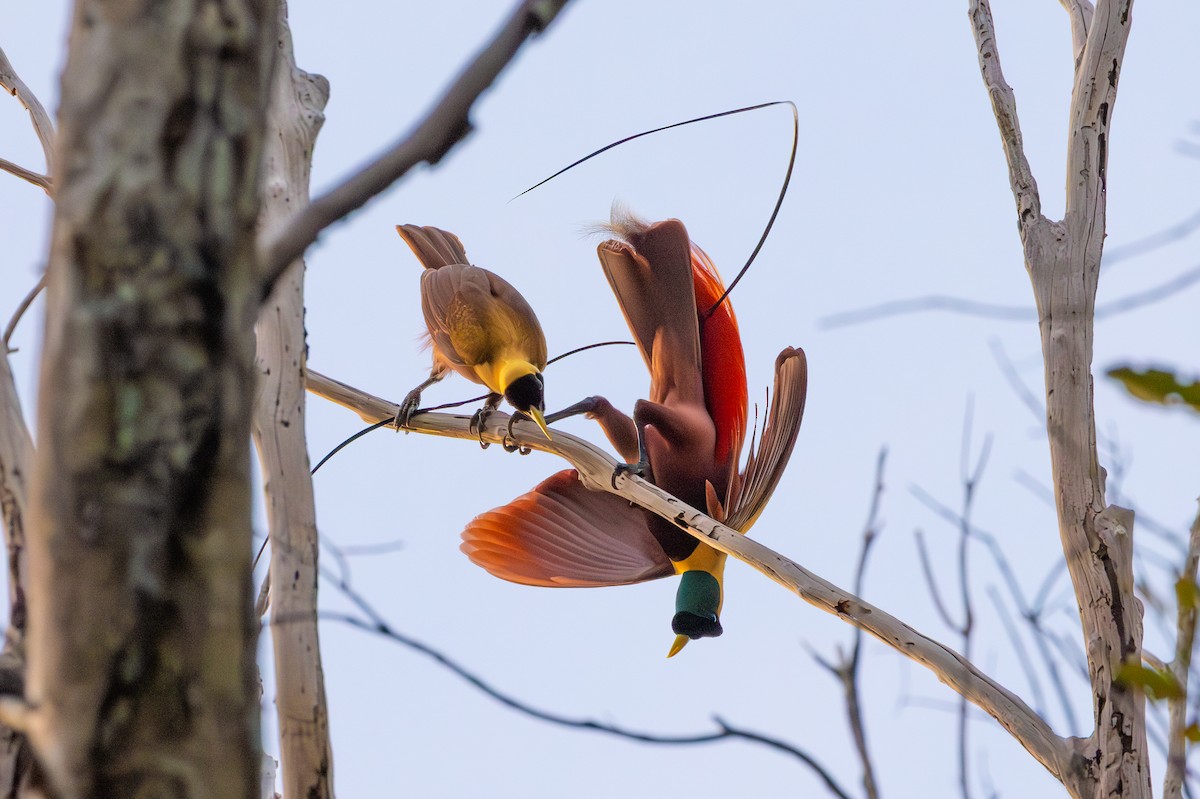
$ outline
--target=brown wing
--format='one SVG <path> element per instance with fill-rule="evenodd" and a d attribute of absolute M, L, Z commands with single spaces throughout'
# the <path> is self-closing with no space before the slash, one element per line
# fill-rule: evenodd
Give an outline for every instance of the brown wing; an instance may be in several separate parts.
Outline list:
<path fill-rule="evenodd" d="M 774 400 L 767 412 L 761 439 L 757 445 L 752 441 L 746 465 L 740 476 L 732 480 L 725 506 L 728 526 L 745 533 L 758 518 L 778 483 L 789 460 L 801 425 L 807 392 L 807 363 L 803 349 L 790 347 L 783 350 L 776 359 Z"/>
<path fill-rule="evenodd" d="M 451 233 L 432 226 L 398 225 L 397 231 L 426 269 L 437 269 L 449 264 L 468 264 L 465 249 L 458 237 Z"/>
<path fill-rule="evenodd" d="M 574 469 L 556 473 L 523 496 L 504 506 L 475 517 L 463 532 L 461 549 L 473 562 L 499 578 L 527 585 L 551 587 L 593 587 L 631 584 L 674 574 L 673 567 L 649 531 L 644 512 L 612 494 L 585 489 Z"/>
<path fill-rule="evenodd" d="M 651 373 L 652 382 L 651 401 L 662 403 L 671 394 L 677 401 L 704 404 L 701 370 L 701 355 L 689 240 L 685 226 L 676 219 L 649 225 L 629 219 L 614 221 L 613 229 L 622 234 L 627 241 L 612 240 L 602 243 L 598 249 L 600 261 L 621 309 Z"/>
<path fill-rule="evenodd" d="M 488 272 L 480 268 L 463 264 L 452 264 L 427 270 L 421 274 L 421 295 L 423 315 L 436 355 L 451 364 L 471 366 L 487 362 L 503 349 L 505 330 L 495 325 L 494 299 Z"/>
<path fill-rule="evenodd" d="M 497 318 L 494 323 L 503 325 L 508 332 L 511 348 L 539 370 L 545 370 L 548 355 L 544 333 L 532 308 L 523 296 L 510 284 L 498 275 L 483 269 L 489 281 L 491 293 L 495 301 L 490 307 L 501 318 Z"/>

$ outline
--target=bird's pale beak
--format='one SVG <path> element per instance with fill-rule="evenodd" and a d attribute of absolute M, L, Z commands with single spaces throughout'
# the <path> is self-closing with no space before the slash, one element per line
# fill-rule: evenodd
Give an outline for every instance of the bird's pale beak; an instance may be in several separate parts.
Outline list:
<path fill-rule="evenodd" d="M 683 649 L 690 639 L 685 635 L 677 635 L 673 643 L 667 656 L 669 658 L 674 656 Z"/>
<path fill-rule="evenodd" d="M 549 431 L 544 418 L 543 412 L 536 408 L 531 407 L 527 413 L 542 431 L 548 440 L 552 440 L 552 437 Z"/>

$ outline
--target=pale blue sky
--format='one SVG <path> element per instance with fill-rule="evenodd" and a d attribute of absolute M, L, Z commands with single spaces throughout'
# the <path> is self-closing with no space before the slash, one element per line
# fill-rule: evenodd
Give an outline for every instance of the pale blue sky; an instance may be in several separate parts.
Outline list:
<path fill-rule="evenodd" d="M 729 279 L 757 240 L 785 169 L 791 119 L 782 108 L 649 138 L 609 154 L 512 203 L 511 196 L 589 151 L 642 129 L 765 100 L 793 99 L 801 110 L 800 151 L 791 193 L 757 264 L 735 293 L 754 397 L 760 397 L 779 349 L 802 345 L 810 361 L 809 407 L 791 468 L 753 534 L 828 579 L 849 587 L 880 446 L 889 446 L 884 532 L 871 563 L 865 597 L 953 647 L 918 573 L 912 531 L 924 529 L 945 589 L 952 590 L 955 531 L 912 497 L 914 484 L 956 507 L 964 409 L 973 401 L 975 450 L 993 433 L 992 459 L 976 500 L 976 522 L 1002 540 L 1030 594 L 1061 552 L 1051 509 L 1015 478 L 1022 471 L 1048 483 L 1045 439 L 993 360 L 991 342 L 1000 342 L 1036 395 L 1042 387 L 1036 326 L 933 312 L 826 330 L 822 317 L 884 301 L 936 293 L 1007 305 L 1031 305 L 999 139 L 979 74 L 965 3 L 649 3 L 576 0 L 545 36 L 528 46 L 475 111 L 476 132 L 438 168 L 418 173 L 330 232 L 310 251 L 307 320 L 313 368 L 397 401 L 428 372 L 428 355 L 419 351 L 418 265 L 392 229 L 396 223 L 432 224 L 457 232 L 475 262 L 505 275 L 538 310 L 552 353 L 628 334 L 583 229 L 605 216 L 616 198 L 648 218 L 680 217 Z M 458 552 L 458 532 L 469 519 L 524 492 L 563 464 L 544 454 L 522 458 L 457 442 L 379 432 L 351 446 L 316 477 L 320 530 L 339 545 L 404 540 L 401 552 L 353 560 L 353 582 L 398 629 L 440 649 L 506 692 L 541 708 L 664 734 L 711 730 L 711 716 L 790 741 L 820 759 L 853 791 L 859 778 L 837 685 L 811 663 L 805 643 L 830 657 L 851 631 L 736 562 L 728 568 L 723 638 L 697 642 L 668 662 L 674 581 L 620 589 L 561 591 L 514 586 L 489 577 Z M 322 627 L 338 790 L 342 796 L 647 796 L 675 791 L 694 797 L 822 792 L 803 765 L 758 745 L 653 748 L 531 721 L 498 705 L 424 657 L 331 621 Z M 292 2 L 298 63 L 329 78 L 333 90 L 313 167 L 318 192 L 407 130 L 509 10 L 509 3 Z M 1110 145 L 1109 246 L 1132 242 L 1197 213 L 1200 161 L 1179 153 L 1178 142 L 1197 139 L 1200 7 L 1186 0 L 1137 4 Z M 868 735 L 887 796 L 944 796 L 956 793 L 954 717 L 942 707 L 957 698 L 921 669 L 869 640 L 862 664 Z M 1061 215 L 1071 56 L 1066 14 L 1052 0 L 995 0 L 999 44 L 1047 214 Z M 1101 433 L 1119 441 L 1127 470 L 1119 488 L 1151 516 L 1182 532 L 1200 483 L 1194 419 L 1137 405 L 1101 378 L 1095 389 Z M 1148 310 L 1104 320 L 1096 334 L 1097 370 L 1128 357 L 1199 367 L 1195 287 Z M 43 267 L 50 205 L 36 189 L 0 174 L 5 257 L 0 267 L 0 316 L 4 319 Z M 63 54 L 66 2 L 5 4 L 0 43 L 29 86 L 53 109 Z M 546 372 L 548 410 L 600 392 L 626 408 L 646 390 L 647 376 L 635 351 L 614 349 L 581 355 Z M 971 724 L 974 788 L 1053 795 L 1053 780 L 992 721 L 981 716 Z M 985 592 L 1000 581 L 981 550 L 973 550 L 978 665 L 1032 703 L 1033 696 Z M 1158 284 L 1199 265 L 1195 236 L 1112 268 L 1100 285 L 1101 304 Z M 38 169 L 41 153 L 18 103 L 0 96 L 0 156 Z M 345 410 L 314 400 L 308 422 L 314 460 L 362 425 Z M 33 314 L 19 330 L 14 366 L 31 413 L 39 321 Z M 433 402 L 472 396 L 477 388 L 453 377 L 426 395 Z M 1068 683 L 1080 721 L 1088 719 L 1088 687 L 1072 675 Z M 1091 724 L 1071 729 L 1049 697 L 1047 715 L 1058 733 L 1087 734 Z M 1069 608 L 1053 617 L 1058 630 L 1077 631 Z M 1148 645 L 1166 656 L 1158 629 L 1148 623 Z M 564 427 L 599 439 L 596 429 L 579 419 Z M 321 601 L 339 610 L 347 604 L 327 587 Z"/>

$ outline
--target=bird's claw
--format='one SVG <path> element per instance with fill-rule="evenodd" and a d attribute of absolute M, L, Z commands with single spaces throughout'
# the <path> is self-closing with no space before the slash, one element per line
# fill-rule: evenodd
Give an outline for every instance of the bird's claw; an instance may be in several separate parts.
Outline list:
<path fill-rule="evenodd" d="M 483 440 L 484 425 L 492 412 L 491 408 L 484 406 L 477 410 L 473 415 L 470 421 L 469 430 L 477 434 L 481 449 L 487 449 L 491 444 Z"/>
<path fill-rule="evenodd" d="M 633 463 L 618 464 L 614 469 L 611 478 L 611 483 L 614 490 L 617 488 L 616 483 L 618 476 L 625 474 L 632 474 L 643 478 L 647 475 L 649 464 L 644 461 Z"/>
<path fill-rule="evenodd" d="M 417 412 L 421 395 L 419 391 L 415 390 L 409 392 L 397 409 L 394 421 L 394 426 L 398 431 L 403 428 L 408 426 L 412 416 Z"/>
<path fill-rule="evenodd" d="M 502 446 L 507 453 L 518 452 L 522 455 L 528 455 L 532 451 L 530 447 L 521 444 L 513 432 L 513 427 L 516 422 L 530 417 L 519 411 L 517 411 L 510 416 L 506 434 L 502 442 Z"/>

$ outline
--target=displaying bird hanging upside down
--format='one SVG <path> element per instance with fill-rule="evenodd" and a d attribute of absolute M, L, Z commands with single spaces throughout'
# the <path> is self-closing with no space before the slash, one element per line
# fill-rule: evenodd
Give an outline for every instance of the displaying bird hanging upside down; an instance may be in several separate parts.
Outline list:
<path fill-rule="evenodd" d="M 486 386 L 492 393 L 473 421 L 481 427 L 485 416 L 497 407 L 502 396 L 522 415 L 533 420 L 549 440 L 550 436 L 544 417 L 544 386 L 542 373 L 548 360 L 544 333 L 530 305 L 512 285 L 488 270 L 469 264 L 461 241 L 453 234 L 435 227 L 400 225 L 396 229 L 425 268 L 420 280 L 422 309 L 433 354 L 433 364 L 429 378 L 407 394 L 396 417 L 398 426 L 406 425 L 420 403 L 421 392 L 453 370 L 471 381 Z"/>
<path fill-rule="evenodd" d="M 550 417 L 551 422 L 577 412 L 596 419 L 620 455 L 633 462 L 624 468 L 643 474 L 660 487 L 742 533 L 748 530 L 763 510 L 790 457 L 801 422 L 807 388 L 807 368 L 803 350 L 788 347 L 776 358 L 774 402 L 768 410 L 762 435 L 739 475 L 737 468 L 747 429 L 747 389 L 744 356 L 735 317 L 725 292 L 710 258 L 690 240 L 682 222 L 671 220 L 650 225 L 628 216 L 615 218 L 610 229 L 621 238 L 600 244 L 599 259 L 651 374 L 649 398 L 637 401 L 632 419 L 601 397 L 592 397 Z M 527 585 L 569 587 L 622 585 L 681 574 L 672 626 L 676 636 L 668 656 L 673 656 L 691 639 L 721 635 L 724 554 L 700 542 L 665 519 L 637 508 L 614 494 L 586 490 L 573 469 L 557 473 L 511 503 L 476 517 L 464 531 L 462 549 L 473 561 L 498 577 Z"/>

